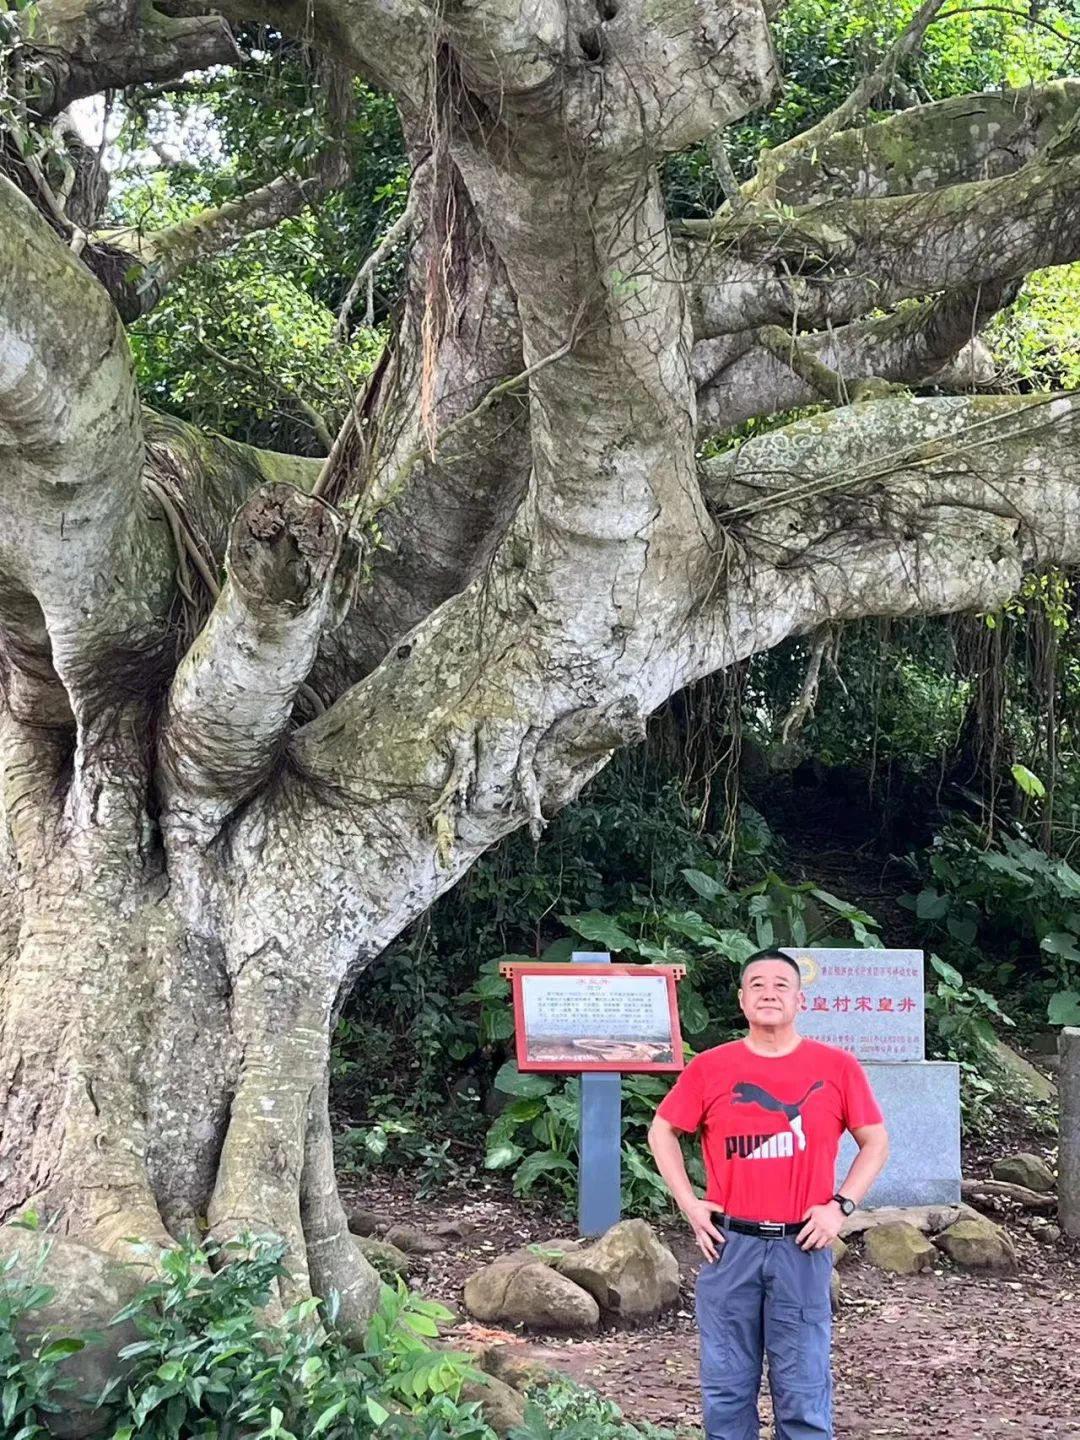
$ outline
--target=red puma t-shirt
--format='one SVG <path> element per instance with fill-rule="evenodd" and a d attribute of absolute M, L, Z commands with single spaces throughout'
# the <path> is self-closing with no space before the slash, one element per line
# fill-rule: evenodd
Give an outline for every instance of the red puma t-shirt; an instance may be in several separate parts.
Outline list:
<path fill-rule="evenodd" d="M 835 1168 L 842 1133 L 883 1121 L 862 1065 L 846 1051 L 803 1037 L 795 1050 L 782 1057 L 759 1056 L 742 1039 L 705 1051 L 692 1060 L 658 1108 L 659 1116 L 686 1133 L 700 1129 L 707 1180 L 706 1198 L 733 1218 L 793 1223 L 802 1219 L 810 1206 L 826 1203 L 836 1191 Z"/>

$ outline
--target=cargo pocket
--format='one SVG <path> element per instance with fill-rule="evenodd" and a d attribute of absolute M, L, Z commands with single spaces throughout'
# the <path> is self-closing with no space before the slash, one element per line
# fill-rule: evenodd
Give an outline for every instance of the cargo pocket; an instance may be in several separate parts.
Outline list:
<path fill-rule="evenodd" d="M 765 1335 L 771 1376 L 774 1386 L 783 1391 L 816 1391 L 829 1384 L 830 1366 L 831 1311 L 828 1303 L 814 1302 L 803 1305 L 777 1302 L 766 1308 Z"/>
<path fill-rule="evenodd" d="M 800 1307 L 800 1332 L 799 1349 L 800 1365 L 808 1386 L 828 1386 L 830 1379 L 832 1315 L 830 1303 L 817 1301 Z"/>

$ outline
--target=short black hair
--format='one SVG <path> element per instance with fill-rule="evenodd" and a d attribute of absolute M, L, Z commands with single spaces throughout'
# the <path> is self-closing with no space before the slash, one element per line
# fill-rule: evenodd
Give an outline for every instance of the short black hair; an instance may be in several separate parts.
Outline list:
<path fill-rule="evenodd" d="M 798 962 L 789 955 L 776 948 L 766 948 L 758 951 L 749 956 L 742 964 L 740 971 L 740 987 L 749 967 L 760 961 L 778 961 L 788 964 L 794 969 L 801 985 L 802 973 Z"/>

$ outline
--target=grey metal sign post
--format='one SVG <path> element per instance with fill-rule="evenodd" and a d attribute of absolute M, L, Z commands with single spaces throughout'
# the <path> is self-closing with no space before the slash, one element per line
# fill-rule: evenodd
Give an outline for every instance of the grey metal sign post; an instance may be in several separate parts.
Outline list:
<path fill-rule="evenodd" d="M 580 1075 L 579 1144 L 579 1188 L 578 1221 L 580 1233 L 584 1236 L 603 1234 L 621 1219 L 621 1074 L 617 1072 L 584 1072 Z M 572 962 L 582 964 L 610 964 L 610 953 L 573 952 Z"/>

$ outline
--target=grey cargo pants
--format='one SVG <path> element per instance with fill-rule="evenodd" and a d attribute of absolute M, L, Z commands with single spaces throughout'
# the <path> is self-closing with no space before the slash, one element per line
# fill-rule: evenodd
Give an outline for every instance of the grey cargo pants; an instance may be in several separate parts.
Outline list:
<path fill-rule="evenodd" d="M 726 1241 L 716 1262 L 705 1263 L 698 1276 L 696 1294 L 701 1353 L 701 1382 L 706 1440 L 759 1440 L 759 1422 L 757 1406 L 764 1351 L 767 1355 L 777 1440 L 832 1440 L 831 1317 L 830 1286 L 833 1258 L 829 1249 L 803 1253 L 793 1237 L 766 1239 L 725 1231 Z"/>

